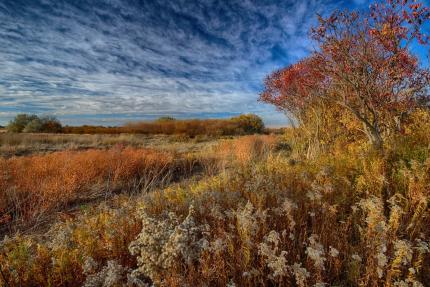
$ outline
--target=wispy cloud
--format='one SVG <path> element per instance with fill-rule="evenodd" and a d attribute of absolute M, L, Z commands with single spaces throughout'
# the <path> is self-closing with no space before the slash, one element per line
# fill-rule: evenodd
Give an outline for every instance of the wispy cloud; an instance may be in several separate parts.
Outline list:
<path fill-rule="evenodd" d="M 96 1 L 33 0 L 0 1 L 0 65 L 2 69 L 0 76 L 0 124 L 8 120 L 17 112 L 29 112 L 54 114 L 70 123 L 94 122 L 116 124 L 136 118 L 163 115 L 193 116 L 216 115 L 229 115 L 247 112 L 261 114 L 270 125 L 282 122 L 283 116 L 274 112 L 273 108 L 256 102 L 263 78 L 271 71 L 306 55 L 312 47 L 306 36 L 317 12 L 326 13 L 336 7 L 345 6 L 347 2 L 315 0 L 299 1 L 226 1 L 110 0 Z"/>

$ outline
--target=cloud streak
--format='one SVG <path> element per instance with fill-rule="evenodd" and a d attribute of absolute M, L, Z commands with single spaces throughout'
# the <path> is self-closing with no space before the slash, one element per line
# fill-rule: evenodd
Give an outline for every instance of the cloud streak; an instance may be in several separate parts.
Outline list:
<path fill-rule="evenodd" d="M 0 38 L 0 64 L 2 71 L 0 78 L 0 124 L 4 123 L 17 112 L 28 112 L 54 114 L 68 123 L 88 123 L 119 124 L 132 119 L 171 115 L 183 117 L 227 116 L 239 113 L 252 112 L 262 115 L 268 124 L 280 124 L 286 121 L 282 115 L 274 112 L 273 108 L 256 102 L 264 77 L 271 71 L 306 55 L 312 47 L 305 35 L 315 19 L 315 13 L 325 13 L 336 8 L 347 6 L 347 2 L 315 0 L 301 1 L 226 1 L 108 0 L 100 1 L 30 0 L 8 0 L 0 2 Z"/>

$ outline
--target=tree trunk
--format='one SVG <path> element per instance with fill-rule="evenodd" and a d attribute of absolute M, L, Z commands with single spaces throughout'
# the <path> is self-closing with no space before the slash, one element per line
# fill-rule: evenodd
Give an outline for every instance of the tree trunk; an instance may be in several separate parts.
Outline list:
<path fill-rule="evenodd" d="M 379 130 L 377 127 L 375 127 L 368 125 L 364 124 L 364 127 L 369 140 L 369 141 L 375 149 L 375 150 L 380 151 L 384 150 L 383 149 L 383 140 Z"/>

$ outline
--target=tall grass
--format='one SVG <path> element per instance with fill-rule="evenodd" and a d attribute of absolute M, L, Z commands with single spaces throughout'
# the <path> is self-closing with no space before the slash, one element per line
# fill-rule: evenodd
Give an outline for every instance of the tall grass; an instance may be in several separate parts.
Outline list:
<path fill-rule="evenodd" d="M 43 155 L 5 159 L 0 158 L 0 216 L 3 222 L 7 221 L 36 222 L 39 218 L 56 210 L 60 210 L 70 205 L 118 192 L 141 192 L 161 185 L 168 182 L 175 177 L 189 175 L 192 171 L 193 166 L 191 158 L 181 158 L 172 153 L 160 152 L 148 149 L 125 148 L 118 146 L 108 150 L 90 150 L 81 152 L 71 151 L 59 152 Z"/>
<path fill-rule="evenodd" d="M 367 152 L 363 149 L 343 149 L 336 152 L 336 158 L 329 154 L 293 161 L 287 155 L 276 152 L 276 144 L 269 138 L 246 137 L 227 143 L 221 143 L 218 149 L 225 152 L 230 159 L 228 171 L 190 184 L 179 184 L 148 193 L 136 200 L 119 197 L 111 207 L 101 206 L 97 209 L 85 211 L 76 217 L 57 224 L 44 236 L 17 236 L 3 240 L 0 255 L 1 280 L 11 286 L 80 286 L 142 286 L 146 284 L 158 286 L 427 286 L 430 281 L 430 208 L 430 163 L 428 142 L 418 144 L 412 139 L 391 146 L 384 156 Z"/>

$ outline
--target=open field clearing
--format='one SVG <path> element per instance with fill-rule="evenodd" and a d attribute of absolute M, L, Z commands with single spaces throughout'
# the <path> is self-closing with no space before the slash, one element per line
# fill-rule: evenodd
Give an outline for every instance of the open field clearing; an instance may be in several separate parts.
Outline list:
<path fill-rule="evenodd" d="M 36 153 L 47 153 L 56 151 L 69 150 L 101 149 L 108 148 L 116 145 L 131 146 L 137 148 L 155 148 L 162 150 L 181 152 L 191 152 L 201 150 L 216 143 L 218 137 L 197 136 L 193 138 L 183 135 L 149 135 L 129 134 L 97 135 L 85 134 L 81 135 L 75 134 L 32 134 L 24 133 L 20 134 L 12 133 L 0 133 L 0 156 L 5 157 L 28 155 Z"/>
<path fill-rule="evenodd" d="M 53 212 L 64 210 L 95 199 L 109 198 L 116 193 L 139 194 L 181 179 L 187 178 L 198 173 L 203 173 L 208 175 L 217 173 L 228 166 L 229 162 L 238 161 L 243 163 L 249 161 L 252 156 L 267 153 L 275 141 L 275 137 L 267 136 L 259 137 L 250 136 L 237 140 L 231 140 L 217 141 L 217 146 L 205 145 L 204 151 L 198 143 L 188 143 L 188 152 L 184 153 L 180 146 L 178 152 L 130 147 L 117 144 L 114 148 L 104 149 L 91 149 L 84 151 L 70 151 L 54 152 L 47 154 L 7 158 L 0 158 L 0 169 L 2 173 L 0 179 L 0 216 L 3 227 L 18 226 L 20 222 L 34 227 L 35 223 L 43 223 L 45 218 Z M 57 136 L 52 136 L 51 145 L 58 140 Z M 43 136 L 44 139 L 49 138 L 48 134 Z M 41 135 L 29 135 L 34 138 Z"/>
<path fill-rule="evenodd" d="M 336 157 L 322 155 L 311 160 L 292 152 L 276 138 L 268 136 L 249 136 L 219 143 L 210 153 L 205 153 L 206 171 L 202 177 L 166 185 L 163 179 L 178 173 L 185 178 L 192 173 L 192 166 L 204 159 L 188 158 L 156 151 L 131 148 L 74 152 L 66 151 L 39 156 L 17 157 L 2 160 L 2 170 L 9 170 L 9 177 L 3 177 L 2 187 L 8 203 L 2 210 L 11 209 L 7 214 L 37 221 L 40 214 L 63 210 L 74 201 L 85 198 L 85 204 L 73 212 L 61 212 L 42 233 L 35 230 L 25 235 L 11 233 L 1 242 L 0 265 L 3 274 L 0 278 L 10 286 L 104 286 L 106 280 L 114 280 L 116 286 L 145 286 L 150 283 L 162 286 L 225 286 L 232 282 L 240 286 L 311 286 L 319 282 L 329 282 L 335 286 L 357 286 L 356 281 L 368 287 L 371 282 L 394 282 L 406 279 L 415 282 L 430 282 L 429 230 L 430 148 L 418 133 L 389 152 L 384 158 L 353 145 L 336 153 Z M 87 201 L 97 195 L 110 195 L 102 201 Z M 145 186 L 149 181 L 152 185 L 149 193 Z M 407 145 L 414 145 L 413 152 Z"/>

